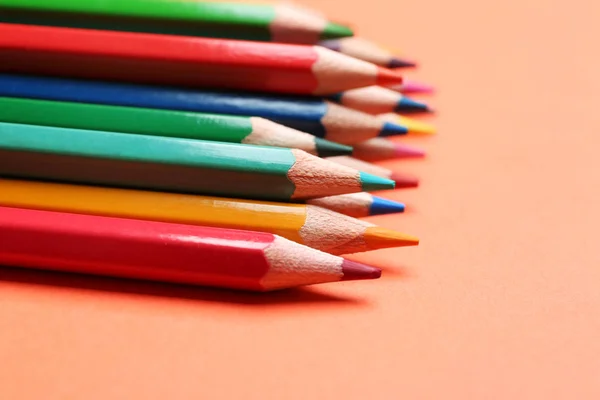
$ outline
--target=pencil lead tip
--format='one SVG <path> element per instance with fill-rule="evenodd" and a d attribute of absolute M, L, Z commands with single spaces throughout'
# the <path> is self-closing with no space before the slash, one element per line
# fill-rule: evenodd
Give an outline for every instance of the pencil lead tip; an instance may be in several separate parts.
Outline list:
<path fill-rule="evenodd" d="M 320 157 L 328 157 L 333 156 L 348 155 L 352 154 L 353 150 L 352 146 L 345 145 L 330 141 L 320 138 L 315 138 L 315 145 L 317 153 Z"/>
<path fill-rule="evenodd" d="M 366 192 L 374 191 L 379 190 L 383 190 L 394 189 L 395 185 L 394 181 L 389 179 L 378 176 L 364 172 L 360 172 L 360 178 L 362 186 L 362 190 Z"/>
<path fill-rule="evenodd" d="M 394 154 L 396 158 L 416 158 L 425 157 L 426 154 L 425 151 L 419 148 L 405 145 L 403 144 L 395 143 L 394 150 Z"/>
<path fill-rule="evenodd" d="M 377 67 L 377 75 L 376 84 L 380 86 L 391 86 L 400 84 L 404 81 L 402 75 L 398 72 L 387 68 L 381 67 Z"/>
<path fill-rule="evenodd" d="M 418 113 L 431 112 L 433 111 L 426 103 L 415 100 L 409 97 L 403 96 L 397 103 L 395 111 L 398 112 L 403 112 Z"/>
<path fill-rule="evenodd" d="M 435 92 L 435 88 L 431 85 L 423 83 L 412 81 L 404 81 L 399 90 L 403 93 L 421 93 L 430 94 Z"/>
<path fill-rule="evenodd" d="M 377 249 L 396 247 L 415 246 L 419 244 L 419 239 L 416 237 L 385 228 L 374 226 L 367 228 L 364 236 L 367 243 L 370 248 Z"/>
<path fill-rule="evenodd" d="M 354 280 L 359 280 L 376 279 L 380 278 L 381 274 L 381 269 L 375 267 L 352 261 L 344 259 L 342 265 L 343 278 L 342 279 L 343 281 Z"/>
<path fill-rule="evenodd" d="M 371 205 L 369 211 L 369 215 L 381 215 L 395 213 L 401 213 L 405 211 L 405 205 L 402 203 L 375 196 L 373 196 Z"/>
<path fill-rule="evenodd" d="M 354 34 L 351 28 L 347 26 L 337 23 L 329 22 L 325 27 L 321 34 L 321 40 L 338 39 L 338 38 L 349 37 L 353 36 Z"/>
<path fill-rule="evenodd" d="M 415 177 L 398 173 L 397 172 L 393 172 L 390 177 L 395 183 L 395 188 L 415 188 L 419 186 L 419 179 Z"/>
<path fill-rule="evenodd" d="M 405 126 L 387 121 L 385 121 L 380 131 L 379 136 L 381 137 L 385 137 L 399 135 L 407 134 L 410 130 Z"/>
<path fill-rule="evenodd" d="M 395 57 L 390 60 L 390 61 L 388 65 L 388 68 L 394 69 L 399 68 L 412 68 L 417 67 L 417 63 L 413 61 L 408 60 L 396 57 Z"/>
<path fill-rule="evenodd" d="M 403 116 L 399 116 L 399 122 L 408 129 L 409 134 L 410 133 L 426 135 L 432 135 L 436 133 L 436 128 L 432 125 L 415 119 L 409 118 Z"/>

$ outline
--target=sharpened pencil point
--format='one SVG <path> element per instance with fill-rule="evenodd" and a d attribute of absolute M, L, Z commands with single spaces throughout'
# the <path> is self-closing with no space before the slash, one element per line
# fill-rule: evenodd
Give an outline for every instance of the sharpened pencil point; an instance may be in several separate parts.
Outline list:
<path fill-rule="evenodd" d="M 351 28 L 337 23 L 329 22 L 325 27 L 321 34 L 321 40 L 335 39 L 337 38 L 350 37 L 354 35 L 354 34 Z"/>
<path fill-rule="evenodd" d="M 414 188 L 419 186 L 419 179 L 415 177 L 394 172 L 390 177 L 395 183 L 395 188 Z"/>
<path fill-rule="evenodd" d="M 374 226 L 367 229 L 364 236 L 366 241 L 370 247 L 379 249 L 395 247 L 414 246 L 419 245 L 419 239 L 413 236 L 405 234 L 385 228 Z"/>
<path fill-rule="evenodd" d="M 432 125 L 415 119 L 409 118 L 402 116 L 398 118 L 399 123 L 406 127 L 409 133 L 425 135 L 432 135 L 436 133 L 436 128 Z"/>
<path fill-rule="evenodd" d="M 379 134 L 380 137 L 387 137 L 391 136 L 407 134 L 410 130 L 405 126 L 390 122 L 386 121 L 383 125 L 383 126 Z"/>
<path fill-rule="evenodd" d="M 369 212 L 370 215 L 381 215 L 395 213 L 401 213 L 405 211 L 405 204 L 379 197 L 373 196 L 372 201 L 373 201 L 370 207 Z"/>
<path fill-rule="evenodd" d="M 419 148 L 405 145 L 403 144 L 395 143 L 394 149 L 394 153 L 395 157 L 400 158 L 414 158 L 425 157 L 426 154 L 425 151 Z"/>
<path fill-rule="evenodd" d="M 414 100 L 409 97 L 403 96 L 398 103 L 396 107 L 396 112 L 409 113 L 413 113 L 432 112 L 432 109 L 425 103 Z"/>
<path fill-rule="evenodd" d="M 383 190 L 394 189 L 395 185 L 394 181 L 389 179 L 374 175 L 364 172 L 360 172 L 360 178 L 362 185 L 362 190 L 366 192 L 374 191 L 379 190 Z"/>
<path fill-rule="evenodd" d="M 405 81 L 400 88 L 401 93 L 433 93 L 436 89 L 432 86 L 424 83 L 412 81 Z"/>
<path fill-rule="evenodd" d="M 315 144 L 318 155 L 322 157 L 326 157 L 344 155 L 348 155 L 352 154 L 353 150 L 352 146 L 345 145 L 319 138 L 315 138 Z"/>
<path fill-rule="evenodd" d="M 352 280 L 359 280 L 376 279 L 380 278 L 381 274 L 381 269 L 367 265 L 352 261 L 344 259 L 342 266 L 343 277 L 341 280 L 345 281 Z"/>
<path fill-rule="evenodd" d="M 378 68 L 377 73 L 377 77 L 376 84 L 380 86 L 391 86 L 400 84 L 404 81 L 402 75 L 398 72 L 386 68 L 380 67 L 376 67 Z"/>
<path fill-rule="evenodd" d="M 390 61 L 388 65 L 388 68 L 394 69 L 399 68 L 413 68 L 417 66 L 416 62 L 400 58 L 395 57 L 390 60 Z"/>

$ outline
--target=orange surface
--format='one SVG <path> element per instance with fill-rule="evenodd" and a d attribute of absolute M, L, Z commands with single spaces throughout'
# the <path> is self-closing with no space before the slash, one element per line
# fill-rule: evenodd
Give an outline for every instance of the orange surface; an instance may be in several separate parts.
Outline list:
<path fill-rule="evenodd" d="M 392 195 L 407 202 L 412 210 L 404 216 L 373 218 L 378 223 L 422 236 L 420 248 L 381 251 L 356 258 L 385 266 L 385 276 L 380 281 L 345 283 L 270 295 L 250 295 L 172 286 L 30 272 L 0 271 L 0 399 L 224 399 L 600 399 L 600 253 L 597 239 L 600 222 L 600 169 L 598 151 L 600 144 L 600 59 L 598 53 L 600 2 L 579 0 L 556 2 L 537 0 L 485 2 L 471 0 L 443 1 L 373 1 L 307 0 L 340 20 L 355 21 L 365 36 L 404 51 L 424 64 L 417 76 L 442 88 L 432 101 L 440 111 L 438 137 L 415 139 L 430 150 L 430 159 L 397 164 L 423 177 L 422 188 Z"/>

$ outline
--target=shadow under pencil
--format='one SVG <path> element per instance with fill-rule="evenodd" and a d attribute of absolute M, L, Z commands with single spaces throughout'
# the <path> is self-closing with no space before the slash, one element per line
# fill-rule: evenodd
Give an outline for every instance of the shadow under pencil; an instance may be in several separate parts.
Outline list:
<path fill-rule="evenodd" d="M 320 292 L 308 287 L 303 287 L 264 293 L 237 291 L 225 289 L 203 287 L 188 285 L 96 276 L 65 272 L 54 272 L 6 266 L 0 266 L 0 281 L 11 282 L 19 284 L 78 289 L 92 291 L 130 294 L 144 296 L 180 299 L 193 301 L 242 305 L 251 306 L 278 306 L 294 304 L 309 304 L 361 306 L 367 304 L 363 300 Z"/>

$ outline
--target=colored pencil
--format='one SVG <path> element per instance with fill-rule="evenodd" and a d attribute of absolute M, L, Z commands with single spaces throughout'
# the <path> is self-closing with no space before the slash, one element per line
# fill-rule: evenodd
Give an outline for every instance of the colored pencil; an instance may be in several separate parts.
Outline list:
<path fill-rule="evenodd" d="M 320 99 L 276 96 L 264 96 L 246 93 L 235 93 L 201 90 L 189 90 L 177 88 L 82 80 L 12 74 L 0 74 L 0 95 L 4 96 L 102 104 L 188 111 L 262 117 L 305 132 L 340 143 L 353 144 L 378 136 L 387 136 L 407 133 L 407 128 L 393 123 L 386 123 L 373 116 L 346 108 Z"/>
<path fill-rule="evenodd" d="M 405 94 L 417 93 L 428 94 L 435 92 L 435 88 L 431 85 L 424 83 L 411 80 L 406 80 L 401 84 L 396 85 L 392 85 L 386 86 L 391 89 L 399 92 Z"/>
<path fill-rule="evenodd" d="M 247 117 L 127 107 L 110 106 L 68 102 L 60 102 L 19 98 L 0 97 L 0 121 L 14 123 L 130 133 L 248 144 L 262 145 L 300 149 L 319 156 L 329 156 L 347 154 L 353 152 L 351 147 L 324 140 L 313 136 L 258 117 Z"/>
<path fill-rule="evenodd" d="M 366 39 L 354 36 L 337 39 L 331 39 L 320 42 L 320 45 L 343 54 L 389 68 L 398 68 L 415 67 L 416 63 L 396 56 L 385 49 Z"/>
<path fill-rule="evenodd" d="M 383 177 L 391 180 L 395 182 L 395 188 L 410 188 L 419 186 L 419 181 L 416 177 L 405 174 L 402 174 L 380 166 L 348 156 L 337 156 L 333 157 L 329 157 L 326 159 L 338 164 L 377 176 Z"/>
<path fill-rule="evenodd" d="M 203 227 L 159 222 L 2 207 L 0 211 L 0 265 L 127 278 L 257 291 L 266 291 L 334 281 L 378 278 L 381 273 L 379 269 L 347 260 L 303 246 L 272 234 L 256 232 Z"/>
<path fill-rule="evenodd" d="M 379 114 L 377 117 L 386 122 L 395 123 L 401 123 L 407 127 L 409 133 L 413 134 L 426 135 L 432 135 L 436 133 L 436 127 L 428 123 L 404 116 L 393 113 Z"/>
<path fill-rule="evenodd" d="M 406 113 L 419 113 L 432 111 L 426 103 L 420 102 L 403 95 L 396 91 L 377 86 L 371 86 L 349 90 L 330 97 L 333 100 L 347 107 L 371 114 L 378 114 L 395 112 Z"/>
<path fill-rule="evenodd" d="M 419 148 L 388 140 L 384 138 L 376 138 L 354 145 L 352 156 L 364 161 L 376 161 L 399 158 L 419 158 L 425 156 L 425 151 Z"/>
<path fill-rule="evenodd" d="M 311 155 L 301 150 L 214 142 L 175 138 L 17 124 L 0 123 L 0 175 L 7 176 L 77 182 L 225 196 L 287 201 L 395 187 L 392 181 L 335 164 Z"/>
<path fill-rule="evenodd" d="M 0 179 L 0 205 L 4 206 L 127 218 L 131 218 L 223 228 L 249 230 L 273 233 L 307 246 L 334 254 L 356 253 L 383 248 L 416 245 L 419 241 L 415 237 L 373 225 L 330 210 L 312 205 L 267 202 L 148 191 L 9 179 Z"/>
<path fill-rule="evenodd" d="M 0 71 L 101 79 L 146 83 L 165 84 L 198 87 L 213 87 L 297 94 L 330 94 L 367 85 L 401 83 L 402 79 L 398 73 L 317 46 L 299 45 L 135 33 L 91 30 L 10 24 L 0 24 Z"/>
<path fill-rule="evenodd" d="M 405 209 L 405 205 L 401 203 L 372 195 L 368 193 L 363 192 L 351 194 L 332 196 L 313 199 L 306 201 L 310 204 L 338 212 L 349 216 L 358 218 L 370 216 L 397 213 L 402 213 Z"/>
<path fill-rule="evenodd" d="M 348 27 L 333 23 L 288 4 L 266 5 L 217 2 L 162 0 L 52 0 L 0 0 L 0 21 L 14 23 L 139 32 L 264 41 L 313 44 L 320 40 L 352 36 L 353 32 Z"/>

